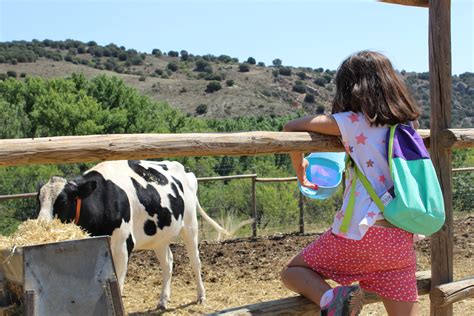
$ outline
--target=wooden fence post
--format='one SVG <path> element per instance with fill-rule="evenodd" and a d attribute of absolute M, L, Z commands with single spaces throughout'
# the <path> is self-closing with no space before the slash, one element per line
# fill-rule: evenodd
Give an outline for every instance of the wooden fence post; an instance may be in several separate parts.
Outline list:
<path fill-rule="evenodd" d="M 256 180 L 257 176 L 255 175 L 256 176 L 252 177 L 252 195 L 251 204 L 252 214 L 252 218 L 254 218 L 254 221 L 252 225 L 252 235 L 255 239 L 257 236 L 257 214 L 256 195 Z"/>
<path fill-rule="evenodd" d="M 304 232 L 304 197 L 300 190 L 299 193 L 299 208 L 300 212 L 299 223 L 299 231 L 302 235 Z"/>
<path fill-rule="evenodd" d="M 443 284 L 453 282 L 453 227 L 452 196 L 451 149 L 442 142 L 442 133 L 451 126 L 451 29 L 450 24 L 451 0 L 429 0 L 429 60 L 430 82 L 430 104 L 431 108 L 430 119 L 430 130 L 431 157 L 437 172 L 444 198 L 446 217 L 446 222 L 440 231 L 431 237 L 431 277 L 431 289 Z M 430 312 L 432 316 L 453 316 L 453 309 L 452 304 L 439 308 L 431 300 Z"/>

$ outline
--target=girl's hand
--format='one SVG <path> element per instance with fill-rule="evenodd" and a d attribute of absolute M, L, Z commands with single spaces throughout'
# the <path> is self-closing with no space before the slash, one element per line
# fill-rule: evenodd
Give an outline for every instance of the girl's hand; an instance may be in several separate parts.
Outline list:
<path fill-rule="evenodd" d="M 307 179 L 306 174 L 306 169 L 309 165 L 309 163 L 306 158 L 302 160 L 301 168 L 298 168 L 297 175 L 298 180 L 302 186 L 315 190 L 317 190 L 319 187 L 315 184 L 312 183 Z"/>

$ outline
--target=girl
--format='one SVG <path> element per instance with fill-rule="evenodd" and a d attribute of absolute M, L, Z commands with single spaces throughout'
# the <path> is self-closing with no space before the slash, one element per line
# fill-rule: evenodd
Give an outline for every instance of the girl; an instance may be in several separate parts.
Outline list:
<path fill-rule="evenodd" d="M 396 227 L 387 222 L 360 182 L 353 181 L 354 169 L 350 168 L 347 176 L 342 208 L 336 214 L 331 228 L 289 261 L 282 273 L 282 280 L 287 288 L 305 296 L 321 307 L 322 315 L 358 315 L 362 308 L 363 290 L 374 292 L 381 297 L 388 314 L 392 316 L 417 315 L 417 304 L 416 263 L 412 234 Z M 347 153 L 367 178 L 380 196 L 393 186 L 389 170 L 385 140 L 389 125 L 400 123 L 405 124 L 417 121 L 420 111 L 408 92 L 406 87 L 393 68 L 389 60 L 382 54 L 370 51 L 362 51 L 347 58 L 338 69 L 335 80 L 336 92 L 332 105 L 332 115 L 308 116 L 288 122 L 283 129 L 288 132 L 312 132 L 340 136 Z M 318 187 L 306 180 L 305 171 L 308 163 L 303 157 L 303 153 L 290 153 L 291 159 L 299 181 L 303 186 L 314 189 Z M 341 228 L 349 198 L 350 185 L 355 185 L 355 204 L 349 226 Z M 343 285 L 332 289 L 323 279 L 331 279 Z M 358 280 L 359 285 L 348 286 Z"/>

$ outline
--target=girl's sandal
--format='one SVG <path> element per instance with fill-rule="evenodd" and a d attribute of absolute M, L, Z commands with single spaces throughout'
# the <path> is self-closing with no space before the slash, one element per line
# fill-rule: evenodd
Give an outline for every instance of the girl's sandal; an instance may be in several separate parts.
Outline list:
<path fill-rule="evenodd" d="M 364 292 L 359 286 L 355 285 L 353 286 L 339 286 L 333 289 L 334 297 L 329 304 L 321 308 L 321 316 L 358 316 L 363 306 Z"/>

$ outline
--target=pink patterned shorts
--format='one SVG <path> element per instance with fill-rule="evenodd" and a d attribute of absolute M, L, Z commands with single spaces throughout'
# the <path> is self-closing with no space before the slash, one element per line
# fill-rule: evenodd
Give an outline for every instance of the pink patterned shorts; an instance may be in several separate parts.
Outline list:
<path fill-rule="evenodd" d="M 359 280 L 359 285 L 365 290 L 377 293 L 381 297 L 393 300 L 410 302 L 417 301 L 416 262 L 415 253 L 413 245 L 413 234 L 397 228 L 370 227 L 362 240 L 353 240 L 335 235 L 329 230 L 308 246 L 302 252 L 304 260 L 310 268 L 322 276 L 333 280 L 342 285 L 348 285 Z"/>

